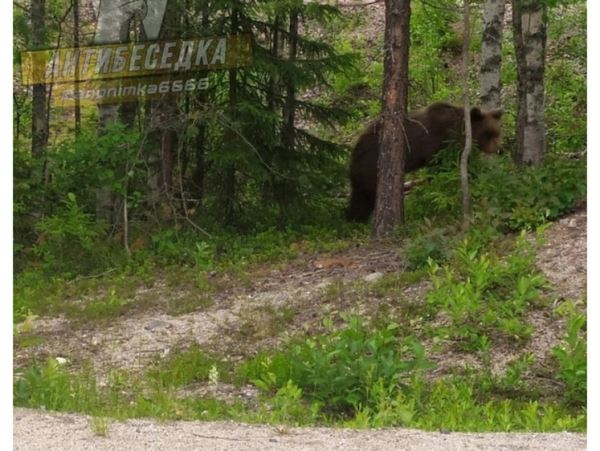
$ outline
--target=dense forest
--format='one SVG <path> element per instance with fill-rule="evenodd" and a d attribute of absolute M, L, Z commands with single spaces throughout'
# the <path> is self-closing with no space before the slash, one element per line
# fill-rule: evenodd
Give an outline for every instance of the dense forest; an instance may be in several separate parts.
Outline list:
<path fill-rule="evenodd" d="M 434 1 L 168 0 L 158 41 L 249 34 L 252 63 L 191 74 L 207 81 L 203 88 L 119 103 L 60 102 L 60 84 L 25 84 L 22 65 L 27 51 L 104 45 L 98 38 L 99 4 L 93 0 L 16 0 L 13 5 L 14 267 L 15 405 L 88 413 L 100 418 L 237 419 L 251 422 L 362 427 L 400 426 L 469 431 L 585 431 L 587 386 L 585 259 L 582 270 L 569 250 L 585 231 L 586 179 L 586 3 L 578 0 L 444 0 Z M 385 194 L 398 211 L 386 220 L 382 181 L 372 221 L 347 221 L 352 191 L 350 169 L 353 148 L 369 124 L 383 123 L 379 181 L 395 157 L 403 158 L 388 175 L 399 184 Z M 443 101 L 457 107 L 459 139 L 447 143 L 424 164 L 403 171 L 420 142 L 401 144 L 404 115 Z M 116 42 L 131 46 L 148 41 L 143 21 L 150 2 L 141 2 L 122 25 Z M 560 270 L 585 282 L 575 290 L 552 278 L 552 248 L 565 257 Z M 498 145 L 489 156 L 482 141 L 495 130 L 476 121 L 493 117 Z M 123 349 L 116 354 L 107 351 L 115 340 Z M 107 429 L 101 419 L 92 428 Z M 407 54 L 394 53 L 403 43 Z M 411 16 L 397 13 L 405 5 Z"/>

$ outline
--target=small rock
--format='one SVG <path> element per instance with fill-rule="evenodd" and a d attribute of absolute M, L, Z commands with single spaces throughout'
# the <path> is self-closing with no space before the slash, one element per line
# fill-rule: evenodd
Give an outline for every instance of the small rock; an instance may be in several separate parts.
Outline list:
<path fill-rule="evenodd" d="M 381 278 L 384 275 L 380 272 L 374 272 L 370 274 L 369 274 L 362 279 L 366 282 L 374 282 Z"/>
<path fill-rule="evenodd" d="M 69 361 L 66 358 L 62 357 L 56 357 L 56 362 L 60 365 L 64 365 Z"/>
<path fill-rule="evenodd" d="M 151 321 L 151 322 L 144 326 L 144 329 L 151 331 L 161 328 L 167 328 L 167 329 L 172 327 L 172 324 L 169 323 L 164 321 L 156 320 Z"/>
<path fill-rule="evenodd" d="M 576 218 L 571 218 L 568 223 L 566 227 L 573 228 L 577 227 L 577 223 Z"/>
<path fill-rule="evenodd" d="M 323 289 L 331 285 L 331 281 L 327 280 L 324 280 L 316 285 L 315 288 L 318 290 Z"/>

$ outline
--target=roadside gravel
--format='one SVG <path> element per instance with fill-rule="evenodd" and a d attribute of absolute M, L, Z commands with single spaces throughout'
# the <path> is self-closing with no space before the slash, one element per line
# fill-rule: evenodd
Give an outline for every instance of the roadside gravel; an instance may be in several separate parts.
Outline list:
<path fill-rule="evenodd" d="M 242 424 L 230 422 L 173 422 L 163 423 L 151 420 L 131 420 L 123 422 L 113 422 L 108 425 L 106 436 L 99 436 L 93 433 L 90 417 L 81 415 L 62 414 L 19 408 L 15 408 L 13 418 L 14 430 L 13 435 L 15 451 L 81 451 L 86 450 L 105 451 L 159 451 L 200 450 L 223 451 L 228 450 L 261 451 L 281 450 L 300 451 L 314 450 L 323 451 L 335 450 L 352 451 L 410 451 L 415 450 L 438 451 L 501 450 L 577 451 L 586 449 L 586 438 L 584 434 L 566 433 L 452 433 L 426 432 L 409 429 L 393 428 L 378 430 L 358 430 L 319 428 L 288 428 Z"/>

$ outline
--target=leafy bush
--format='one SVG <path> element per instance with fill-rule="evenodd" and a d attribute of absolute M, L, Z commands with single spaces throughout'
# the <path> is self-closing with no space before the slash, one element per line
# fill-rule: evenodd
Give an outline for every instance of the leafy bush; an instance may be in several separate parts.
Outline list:
<path fill-rule="evenodd" d="M 279 352 L 272 355 L 261 354 L 241 367 L 240 374 L 263 390 L 272 391 L 282 387 L 290 381 L 302 390 L 303 394 L 307 399 L 321 403 L 329 412 L 348 413 L 362 406 L 372 406 L 374 401 L 371 392 L 373 385 L 382 383 L 387 387 L 399 388 L 402 382 L 416 371 L 427 367 L 423 346 L 410 338 L 402 342 L 396 337 L 397 325 L 392 323 L 388 327 L 371 331 L 366 327 L 358 317 L 350 317 L 346 327 L 335 332 L 330 321 L 325 322 L 330 333 L 312 338 L 291 346 L 287 351 Z"/>
<path fill-rule="evenodd" d="M 22 376 L 18 378 L 14 385 L 14 404 L 18 406 L 43 408 L 53 410 L 75 410 L 84 403 L 97 401 L 95 381 L 94 377 L 86 377 L 77 382 L 73 380 L 66 369 L 55 359 L 49 358 L 44 366 L 28 368 Z"/>
<path fill-rule="evenodd" d="M 78 204 L 74 193 L 69 193 L 62 209 L 55 214 L 42 219 L 37 226 L 40 237 L 34 249 L 35 254 L 41 258 L 46 271 L 52 273 L 64 273 L 81 274 L 93 269 L 101 258 L 98 253 L 97 241 L 104 229 L 103 225 L 95 220 L 90 214 L 85 213 Z"/>
<path fill-rule="evenodd" d="M 289 379 L 287 383 L 277 390 L 276 394 L 269 400 L 268 409 L 262 409 L 263 413 L 259 412 L 259 417 L 269 422 L 299 425 L 304 424 L 311 424 L 317 420 L 319 411 L 321 406 L 319 402 L 314 402 L 309 405 L 302 397 L 302 390 L 298 387 Z"/>
<path fill-rule="evenodd" d="M 426 267 L 429 261 L 434 261 L 440 263 L 447 259 L 449 238 L 446 236 L 447 230 L 440 228 L 433 228 L 412 240 L 406 245 L 405 256 L 409 264 L 409 269 L 413 270 Z"/>
<path fill-rule="evenodd" d="M 586 170 L 585 159 L 553 155 L 548 155 L 543 166 L 536 168 L 516 167 L 508 155 L 487 157 L 475 152 L 472 158 L 469 169 L 474 220 L 476 228 L 494 228 L 500 232 L 506 232 L 524 230 L 534 230 L 539 226 L 555 219 L 572 210 L 586 196 Z M 422 176 L 425 182 L 415 186 L 407 197 L 406 206 L 407 223 L 402 229 L 403 233 L 414 237 L 416 229 L 421 235 L 423 223 L 439 228 L 441 224 L 455 224 L 461 214 L 460 187 L 458 164 L 459 149 L 449 149 L 438 155 L 435 167 L 427 168 Z"/>
<path fill-rule="evenodd" d="M 579 313 L 572 304 L 565 304 L 567 320 L 567 332 L 562 345 L 553 348 L 552 353 L 558 363 L 558 373 L 557 377 L 565 383 L 567 389 L 565 395 L 568 402 L 585 405 L 587 396 L 587 359 L 586 318 L 583 314 Z"/>
<path fill-rule="evenodd" d="M 513 253 L 501 259 L 496 255 L 471 247 L 467 239 L 457 249 L 453 261 L 443 266 L 430 261 L 430 273 L 434 288 L 428 295 L 427 299 L 433 313 L 446 317 L 443 325 L 437 327 L 432 331 L 435 335 L 459 340 L 466 349 L 482 349 L 492 334 L 500 334 L 510 339 L 525 340 L 531 335 L 532 328 L 522 320 L 529 305 L 539 299 L 539 291 L 545 282 L 542 276 L 536 273 L 534 266 L 534 254 L 526 238 L 523 234 L 518 240 Z"/>
<path fill-rule="evenodd" d="M 586 190 L 586 174 L 585 159 L 574 159 L 548 155 L 544 165 L 538 168 L 516 168 L 507 157 L 498 157 L 493 160 L 479 158 L 471 169 L 473 176 L 472 193 L 476 206 L 474 210 L 480 212 L 490 220 L 498 224 L 504 231 L 531 230 L 568 212 L 581 200 L 585 198 Z"/>

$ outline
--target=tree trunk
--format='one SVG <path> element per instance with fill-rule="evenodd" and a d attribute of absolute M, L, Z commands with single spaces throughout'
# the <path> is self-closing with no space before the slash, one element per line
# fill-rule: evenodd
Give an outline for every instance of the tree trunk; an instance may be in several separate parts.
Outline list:
<path fill-rule="evenodd" d="M 46 111 L 46 86 L 43 84 L 35 84 L 33 87 L 32 112 L 32 156 L 39 157 L 44 153 L 48 140 L 48 123 Z M 30 18 L 32 30 L 32 43 L 34 49 L 41 49 L 44 45 L 46 40 L 45 17 L 45 0 L 32 0 L 30 11 Z"/>
<path fill-rule="evenodd" d="M 289 74 L 286 81 L 286 95 L 283 116 L 284 121 L 282 137 L 282 142 L 286 151 L 293 152 L 294 143 L 295 103 L 295 85 L 293 75 Z M 298 32 L 298 11 L 292 11 L 290 14 L 288 53 L 288 60 L 290 63 L 296 61 Z"/>
<path fill-rule="evenodd" d="M 192 178 L 194 193 L 200 207 L 202 205 L 204 196 L 204 185 L 206 170 L 206 163 L 205 158 L 206 148 L 206 134 L 207 130 L 206 123 L 206 119 L 203 117 L 199 119 L 198 130 L 195 141 L 195 166 Z M 209 28 L 209 22 L 210 6 L 208 0 L 206 0 L 201 4 L 202 24 L 205 30 Z M 197 93 L 196 102 L 199 109 L 203 109 L 209 99 L 206 90 L 201 90 Z M 203 73 L 199 76 L 203 76 L 207 73 Z"/>
<path fill-rule="evenodd" d="M 173 184 L 173 158 L 175 150 L 175 131 L 170 128 L 162 130 L 161 143 L 161 182 L 163 194 L 167 200 L 172 198 Z"/>
<path fill-rule="evenodd" d="M 481 58 L 481 106 L 486 109 L 495 109 L 501 107 L 501 73 L 502 51 L 503 22 L 505 10 L 505 0 L 486 0 L 484 10 L 483 22 L 484 27 L 482 37 Z"/>
<path fill-rule="evenodd" d="M 72 0 L 73 10 L 73 47 L 77 49 L 80 47 L 80 31 L 79 29 L 80 25 L 79 0 Z M 75 132 L 79 135 L 81 126 L 81 111 L 80 100 L 78 96 L 79 92 L 78 80 L 77 77 L 80 71 L 75 71 L 76 76 L 75 81 Z"/>
<path fill-rule="evenodd" d="M 226 166 L 224 175 L 225 189 L 224 188 L 225 198 L 224 206 L 225 214 L 225 220 L 227 224 L 232 224 L 234 219 L 235 209 L 236 181 L 236 171 L 235 164 L 232 162 Z M 229 69 L 229 104 L 231 121 L 233 126 L 236 126 L 235 122 L 237 102 L 237 69 Z M 238 32 L 238 11 L 235 5 L 231 11 L 231 33 L 234 34 Z M 234 132 L 230 131 L 229 139 L 235 139 L 233 136 Z"/>
<path fill-rule="evenodd" d="M 390 233 L 395 226 L 404 221 L 404 195 L 403 191 L 405 158 L 407 150 L 407 139 L 405 126 L 407 116 L 408 82 L 409 31 L 410 17 L 410 0 L 385 0 L 385 46 L 384 67 L 382 131 L 380 138 L 380 151 L 378 161 L 378 172 L 377 193 L 373 234 L 374 238 L 379 238 Z"/>
<path fill-rule="evenodd" d="M 285 99 L 283 107 L 283 122 L 281 130 L 281 148 L 283 155 L 293 155 L 296 146 L 295 139 L 296 97 L 296 86 L 293 74 L 288 72 L 285 81 Z M 286 217 L 289 210 L 292 187 L 278 174 L 272 174 L 272 183 L 273 195 L 278 207 L 280 216 L 282 219 Z M 299 21 L 299 10 L 293 9 L 289 12 L 288 47 L 288 62 L 293 63 L 297 60 Z"/>
<path fill-rule="evenodd" d="M 513 0 L 513 11 L 514 40 L 517 64 L 518 90 L 517 144 L 514 159 L 518 164 L 538 166 L 541 162 L 546 148 L 544 114 L 544 82 L 546 39 L 546 7 L 542 1 Z"/>
<path fill-rule="evenodd" d="M 468 229 L 470 222 L 470 215 L 471 211 L 470 196 L 468 173 L 468 163 L 472 147 L 472 129 L 469 99 L 468 71 L 469 65 L 470 27 L 470 0 L 464 0 L 463 28 L 464 28 L 461 71 L 464 108 L 465 134 L 465 143 L 460 162 L 460 170 L 462 194 L 463 216 L 463 229 Z"/>
<path fill-rule="evenodd" d="M 117 218 L 115 208 L 116 198 L 110 186 L 96 188 L 96 215 L 97 219 L 104 221 L 109 224 L 114 224 Z M 106 104 L 104 105 L 99 105 L 99 133 L 106 133 L 106 128 L 118 118 L 118 104 Z"/>

